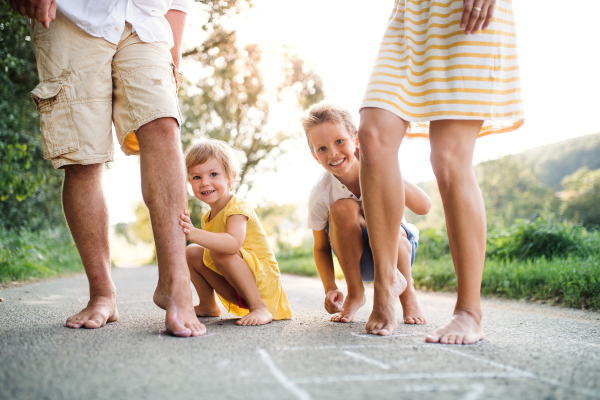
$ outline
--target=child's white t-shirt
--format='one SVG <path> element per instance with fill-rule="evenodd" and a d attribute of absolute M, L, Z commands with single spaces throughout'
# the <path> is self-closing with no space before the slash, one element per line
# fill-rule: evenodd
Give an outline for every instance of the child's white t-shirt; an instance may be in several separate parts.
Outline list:
<path fill-rule="evenodd" d="M 324 229 L 327 225 L 331 208 L 336 201 L 342 199 L 352 199 L 358 202 L 362 213 L 364 214 L 362 196 L 358 198 L 330 172 L 324 171 L 311 190 L 308 203 L 309 212 L 307 225 L 309 229 L 319 231 Z M 402 221 L 415 236 L 416 242 L 418 240 L 419 231 L 415 226 L 407 222 L 403 216 Z"/>

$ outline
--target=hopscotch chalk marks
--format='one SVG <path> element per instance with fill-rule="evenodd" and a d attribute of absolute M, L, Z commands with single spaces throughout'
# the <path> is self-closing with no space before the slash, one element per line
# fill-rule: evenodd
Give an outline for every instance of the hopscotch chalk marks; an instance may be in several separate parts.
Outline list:
<path fill-rule="evenodd" d="M 441 380 L 478 379 L 532 379 L 585 396 L 600 399 L 600 391 L 568 385 L 554 379 L 548 378 L 532 372 L 453 349 L 445 345 L 420 343 L 420 345 L 357 345 L 298 347 L 275 347 L 270 351 L 337 351 L 347 356 L 386 371 L 399 364 L 409 362 L 410 358 L 386 363 L 364 355 L 351 350 L 367 350 L 371 348 L 388 348 L 392 349 L 409 348 L 424 348 L 440 350 L 461 356 L 499 370 L 497 371 L 459 372 L 445 372 L 385 373 L 367 374 L 301 377 L 297 378 L 289 377 L 279 368 L 266 349 L 258 349 L 257 351 L 261 359 L 266 365 L 272 376 L 298 400 L 310 400 L 314 398 L 301 386 L 328 385 L 326 384 L 390 381 L 433 380 L 437 382 Z M 486 390 L 485 384 L 480 382 L 471 383 L 431 384 L 399 385 L 393 389 L 400 392 L 463 392 L 463 400 L 477 400 Z"/>

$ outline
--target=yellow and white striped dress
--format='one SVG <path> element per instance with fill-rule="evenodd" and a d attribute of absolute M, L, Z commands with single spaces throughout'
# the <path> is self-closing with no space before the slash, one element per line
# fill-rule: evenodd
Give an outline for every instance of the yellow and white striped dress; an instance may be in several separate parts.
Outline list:
<path fill-rule="evenodd" d="M 480 136 L 514 130 L 523 124 L 524 115 L 521 96 L 515 27 L 511 0 L 500 0 L 496 2 L 493 20 L 486 30 L 467 36 L 459 26 L 462 14 L 463 0 L 396 0 L 393 12 L 389 20 L 361 107 L 373 107 L 387 110 L 410 122 L 407 137 L 428 137 L 428 121 L 448 119 L 485 120 Z"/>

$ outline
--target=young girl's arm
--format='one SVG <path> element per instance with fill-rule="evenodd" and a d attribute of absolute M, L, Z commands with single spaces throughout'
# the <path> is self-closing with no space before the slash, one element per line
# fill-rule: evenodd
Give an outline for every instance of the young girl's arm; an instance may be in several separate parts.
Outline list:
<path fill-rule="evenodd" d="M 181 216 L 180 224 L 188 240 L 210 250 L 223 254 L 230 254 L 228 255 L 238 254 L 242 246 L 246 233 L 247 222 L 248 218 L 246 216 L 238 214 L 231 215 L 227 220 L 226 233 L 214 233 L 195 228 L 192 223 L 189 217 L 189 211 L 186 210 Z"/>
<path fill-rule="evenodd" d="M 343 303 L 343 294 L 339 291 L 335 281 L 335 277 L 332 253 L 328 235 L 325 229 L 318 231 L 313 229 L 314 245 L 314 260 L 326 294 L 325 305 L 326 310 L 330 313 L 334 313 L 340 311 Z"/>
<path fill-rule="evenodd" d="M 431 200 L 427 194 L 420 188 L 412 183 L 404 179 L 405 197 L 405 206 L 418 215 L 424 215 L 428 213 L 431 207 Z"/>

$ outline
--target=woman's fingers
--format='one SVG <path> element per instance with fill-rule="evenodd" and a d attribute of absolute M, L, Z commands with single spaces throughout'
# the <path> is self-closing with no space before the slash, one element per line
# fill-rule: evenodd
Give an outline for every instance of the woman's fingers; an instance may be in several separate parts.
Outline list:
<path fill-rule="evenodd" d="M 480 28 L 485 29 L 488 27 L 492 19 L 495 0 L 464 0 L 463 13 L 461 20 L 460 27 L 465 30 L 465 34 L 469 34 L 476 33 Z"/>
<path fill-rule="evenodd" d="M 463 13 L 461 18 L 460 27 L 461 29 L 465 29 L 470 19 L 473 6 L 474 2 L 474 0 L 464 0 L 463 5 Z"/>
<path fill-rule="evenodd" d="M 482 27 L 482 30 L 486 30 L 492 21 L 495 7 L 495 1 L 492 1 L 491 4 L 488 5 L 487 11 L 487 15 Z"/>

